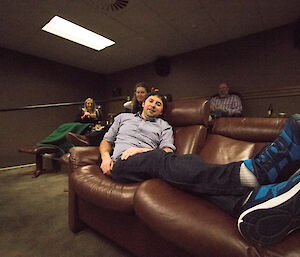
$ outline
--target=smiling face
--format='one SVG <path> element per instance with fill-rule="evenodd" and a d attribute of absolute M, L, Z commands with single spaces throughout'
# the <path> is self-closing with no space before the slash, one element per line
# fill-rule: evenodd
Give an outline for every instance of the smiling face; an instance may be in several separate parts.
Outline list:
<path fill-rule="evenodd" d="M 94 103 L 93 99 L 89 98 L 87 100 L 86 98 L 85 105 L 85 106 L 89 112 L 90 111 L 94 109 L 93 108 Z"/>
<path fill-rule="evenodd" d="M 137 101 L 141 103 L 144 101 L 147 94 L 147 92 L 146 88 L 145 88 L 141 86 L 142 87 L 137 87 L 135 93 Z"/>
<path fill-rule="evenodd" d="M 141 116 L 146 119 L 148 117 L 157 117 L 163 114 L 163 102 L 161 98 L 159 96 L 155 95 L 151 95 L 143 102 L 142 107 L 143 105 L 143 111 Z"/>

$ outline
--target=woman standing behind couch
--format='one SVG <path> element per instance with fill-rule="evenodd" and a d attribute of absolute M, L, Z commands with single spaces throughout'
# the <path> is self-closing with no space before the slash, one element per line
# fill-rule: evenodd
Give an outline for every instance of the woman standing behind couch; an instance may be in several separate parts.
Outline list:
<path fill-rule="evenodd" d="M 135 88 L 132 99 L 131 101 L 125 103 L 124 106 L 127 109 L 131 110 L 132 113 L 136 113 L 141 111 L 142 109 L 142 104 L 148 93 L 148 90 L 144 82 L 140 82 L 135 85 Z"/>

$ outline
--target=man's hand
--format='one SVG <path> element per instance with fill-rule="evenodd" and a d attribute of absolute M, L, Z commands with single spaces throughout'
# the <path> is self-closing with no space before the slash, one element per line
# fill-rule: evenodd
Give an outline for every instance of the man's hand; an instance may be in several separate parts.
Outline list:
<path fill-rule="evenodd" d="M 111 148 L 112 150 L 111 144 L 110 142 L 104 139 L 103 139 L 100 144 L 100 151 L 102 162 L 100 167 L 102 170 L 103 174 L 111 175 L 111 171 L 113 167 L 114 164 L 113 161 L 110 156 Z"/>
<path fill-rule="evenodd" d="M 221 110 L 224 111 L 222 107 L 218 105 L 211 103 L 210 106 L 211 111 Z"/>
<path fill-rule="evenodd" d="M 107 157 L 103 159 L 102 160 L 101 166 L 100 167 L 102 170 L 103 174 L 107 175 L 111 175 L 111 171 L 113 167 L 114 163 L 110 156 Z"/>
<path fill-rule="evenodd" d="M 129 157 L 135 155 L 135 154 L 149 151 L 154 150 L 150 148 L 144 148 L 132 147 L 123 152 L 122 156 L 121 157 L 122 160 L 126 160 Z"/>

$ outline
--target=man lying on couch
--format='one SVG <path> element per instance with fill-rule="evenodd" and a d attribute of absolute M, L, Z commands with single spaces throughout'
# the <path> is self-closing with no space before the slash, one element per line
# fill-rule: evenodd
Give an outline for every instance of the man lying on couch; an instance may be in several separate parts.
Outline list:
<path fill-rule="evenodd" d="M 163 96 L 155 92 L 148 95 L 143 104 L 143 110 L 141 114 L 123 113 L 118 115 L 100 145 L 100 152 L 102 160 L 101 168 L 103 173 L 110 176 L 115 180 L 127 182 L 138 182 L 153 178 L 160 178 L 180 189 L 199 195 L 205 195 L 206 199 L 210 200 L 234 216 L 238 218 L 237 225 L 242 236 L 248 240 L 262 244 L 272 244 L 281 240 L 294 230 L 300 227 L 300 174 L 296 172 L 300 165 L 300 115 L 296 114 L 287 120 L 285 127 L 275 141 L 251 159 L 222 165 L 207 164 L 196 155 L 177 155 L 172 152 L 175 150 L 172 127 L 160 117 L 165 109 L 165 100 Z M 221 196 L 222 201 L 214 202 L 215 196 Z M 114 143 L 114 150 L 111 157 L 110 154 Z"/>

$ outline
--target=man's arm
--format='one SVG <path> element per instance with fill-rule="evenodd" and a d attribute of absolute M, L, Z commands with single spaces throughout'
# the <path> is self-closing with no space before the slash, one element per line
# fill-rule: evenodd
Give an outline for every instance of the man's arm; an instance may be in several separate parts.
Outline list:
<path fill-rule="evenodd" d="M 103 139 L 100 145 L 100 153 L 102 161 L 100 168 L 102 169 L 103 174 L 108 174 L 108 175 L 112 174 L 110 172 L 112 169 L 114 164 L 112 159 L 111 158 L 110 154 L 112 149 L 112 146 L 110 142 L 104 139 Z"/>
<path fill-rule="evenodd" d="M 123 152 L 123 153 L 121 157 L 122 160 L 126 160 L 129 157 L 134 155 L 138 153 L 142 153 L 145 152 L 154 150 L 151 148 L 144 148 L 132 147 Z"/>
<path fill-rule="evenodd" d="M 115 118 L 113 123 L 105 134 L 103 139 L 100 144 L 100 153 L 102 161 L 100 168 L 102 169 L 103 174 L 105 174 L 110 175 L 110 171 L 112 170 L 114 163 L 110 156 L 112 152 L 112 145 L 114 142 L 120 126 L 122 113 L 116 117 Z"/>
<path fill-rule="evenodd" d="M 138 153 L 141 153 L 154 150 L 155 149 L 149 148 L 144 148 L 132 147 L 123 152 L 122 156 L 121 157 L 122 160 L 124 160 L 131 156 L 132 156 Z M 174 151 L 170 148 L 167 147 L 162 149 L 166 152 L 172 152 Z"/>
<path fill-rule="evenodd" d="M 164 127 L 161 134 L 160 143 L 159 148 L 163 149 L 166 152 L 173 152 L 177 149 L 176 148 L 174 144 L 174 135 L 172 127 L 166 122 L 164 122 Z"/>

